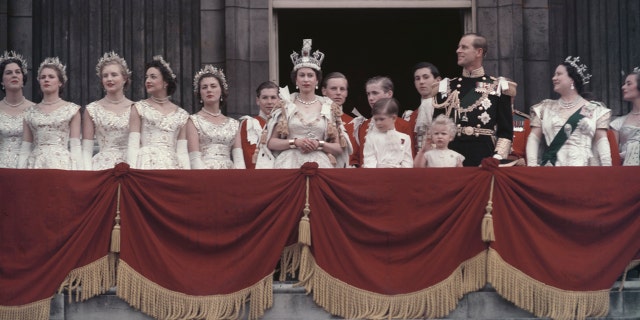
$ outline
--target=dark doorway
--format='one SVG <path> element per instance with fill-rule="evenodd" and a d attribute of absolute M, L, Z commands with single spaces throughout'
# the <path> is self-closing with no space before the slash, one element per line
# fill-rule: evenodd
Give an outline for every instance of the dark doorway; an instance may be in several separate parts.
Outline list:
<path fill-rule="evenodd" d="M 300 52 L 303 38 L 313 38 L 312 49 L 325 53 L 325 58 L 322 68 L 324 74 L 335 71 L 339 71 L 345 74 L 349 80 L 349 95 L 344 108 L 347 112 L 355 107 L 366 117 L 370 116 L 364 85 L 367 79 L 377 75 L 388 76 L 393 80 L 395 88 L 394 95 L 400 102 L 402 110 L 413 109 L 419 105 L 420 98 L 414 87 L 412 69 L 414 64 L 421 61 L 427 61 L 435 64 L 439 68 L 442 75 L 451 77 L 459 74 L 460 70 L 456 63 L 455 51 L 460 37 L 463 33 L 463 12 L 458 9 L 331 9 L 299 10 L 288 9 L 278 11 L 279 76 L 281 86 L 289 85 L 291 91 L 293 91 L 290 75 L 292 64 L 289 56 L 293 51 Z"/>

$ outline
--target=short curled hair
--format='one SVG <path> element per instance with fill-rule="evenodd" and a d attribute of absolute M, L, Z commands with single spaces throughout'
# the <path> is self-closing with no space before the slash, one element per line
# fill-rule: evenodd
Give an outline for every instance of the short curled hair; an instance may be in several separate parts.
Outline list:
<path fill-rule="evenodd" d="M 177 80 L 172 76 L 172 72 L 167 69 L 159 60 L 153 60 L 145 64 L 145 75 L 148 69 L 153 67 L 158 69 L 161 73 L 163 79 L 167 84 L 167 95 L 171 95 L 176 92 L 177 86 Z"/>
<path fill-rule="evenodd" d="M 206 73 L 199 79 L 197 85 L 197 89 L 195 93 L 197 101 L 201 109 L 203 106 L 202 97 L 200 91 L 200 85 L 203 79 L 208 78 L 212 78 L 216 79 L 221 90 L 221 94 L 220 109 L 222 109 L 226 106 L 227 100 L 229 94 L 228 89 L 223 86 L 224 81 L 219 74 Z"/>
<path fill-rule="evenodd" d="M 436 117 L 431 124 L 429 130 L 429 135 L 433 135 L 433 128 L 437 125 L 441 125 L 446 127 L 446 129 L 453 138 L 457 133 L 456 125 L 451 118 L 441 114 Z"/>
<path fill-rule="evenodd" d="M 22 61 L 19 59 L 10 58 L 3 60 L 0 64 L 0 74 L 2 74 L 3 75 L 8 64 L 15 63 L 20 67 L 23 77 L 23 86 L 26 85 L 27 81 L 27 77 L 26 66 L 23 66 Z M 4 86 L 1 86 L 0 89 L 4 92 L 6 92 Z"/>

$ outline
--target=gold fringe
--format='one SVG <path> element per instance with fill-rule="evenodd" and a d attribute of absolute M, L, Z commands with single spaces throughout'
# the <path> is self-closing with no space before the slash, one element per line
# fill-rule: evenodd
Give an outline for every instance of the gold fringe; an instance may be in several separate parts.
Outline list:
<path fill-rule="evenodd" d="M 0 319 L 14 320 L 15 319 L 43 320 L 48 320 L 50 317 L 50 312 L 51 298 L 47 298 L 42 300 L 28 304 L 24 305 L 16 306 L 0 306 Z"/>
<path fill-rule="evenodd" d="M 634 268 L 639 265 L 640 265 L 640 260 L 632 260 L 626 267 L 622 277 L 621 283 L 618 290 L 620 293 L 623 289 L 626 281 L 628 271 Z"/>
<path fill-rule="evenodd" d="M 486 212 L 483 218 L 481 226 L 481 234 L 483 242 L 491 242 L 495 241 L 495 236 L 492 217 L 492 201 L 494 186 L 495 176 L 492 176 L 489 199 L 486 208 Z"/>
<path fill-rule="evenodd" d="M 505 262 L 494 249 L 489 248 L 488 255 L 488 280 L 499 294 L 519 307 L 532 313 L 537 317 L 557 319 L 584 319 L 588 317 L 605 317 L 609 311 L 609 289 L 597 291 L 580 292 L 563 290 L 547 285 L 532 278 Z"/>
<path fill-rule="evenodd" d="M 293 278 L 300 265 L 301 251 L 302 245 L 298 243 L 295 244 L 291 245 L 284 248 L 281 256 L 280 265 L 280 272 L 279 281 L 286 281 L 288 274 Z"/>
<path fill-rule="evenodd" d="M 300 269 L 300 285 L 306 288 L 307 293 L 313 292 L 314 301 L 330 313 L 349 319 L 356 319 L 427 318 L 437 318 L 444 317 L 456 308 L 458 302 L 465 293 L 476 291 L 483 287 L 486 282 L 486 252 L 484 251 L 461 264 L 450 276 L 434 286 L 412 293 L 396 295 L 384 295 L 360 289 L 352 286 L 333 277 L 317 266 L 309 248 L 305 246 L 302 250 L 302 257 Z"/>
<path fill-rule="evenodd" d="M 117 192 L 117 202 L 115 222 L 111 235 L 110 251 L 114 253 L 119 253 L 120 251 L 120 199 L 121 189 L 121 185 L 119 182 Z"/>
<path fill-rule="evenodd" d="M 273 273 L 267 276 L 252 286 L 230 294 L 202 296 L 193 296 L 166 289 L 152 282 L 134 270 L 123 261 L 119 262 L 117 277 L 117 296 L 124 300 L 132 306 L 157 319 L 237 319 L 243 317 L 246 302 L 250 301 L 249 314 L 248 319 L 256 319 L 264 315 L 265 310 L 271 307 L 273 303 Z"/>
<path fill-rule="evenodd" d="M 117 260 L 117 256 L 111 252 L 110 254 L 87 265 L 73 270 L 69 273 L 58 289 L 58 293 L 67 290 L 69 294 L 69 302 L 73 301 L 71 297 L 75 295 L 75 302 L 84 301 L 108 291 L 111 287 L 115 286 L 115 275 Z"/>

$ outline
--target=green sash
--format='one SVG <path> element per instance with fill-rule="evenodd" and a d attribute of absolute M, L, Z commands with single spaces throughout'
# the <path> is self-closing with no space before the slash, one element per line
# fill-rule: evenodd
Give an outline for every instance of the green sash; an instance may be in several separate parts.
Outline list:
<path fill-rule="evenodd" d="M 542 159 L 541 165 L 543 166 L 549 162 L 554 166 L 557 160 L 557 153 L 564 144 L 568 138 L 575 130 L 579 121 L 585 116 L 581 114 L 582 106 L 568 118 L 566 122 L 559 131 L 554 138 L 543 154 Z M 571 131 L 568 136 L 564 128 L 568 125 L 572 126 L 571 127 Z"/>

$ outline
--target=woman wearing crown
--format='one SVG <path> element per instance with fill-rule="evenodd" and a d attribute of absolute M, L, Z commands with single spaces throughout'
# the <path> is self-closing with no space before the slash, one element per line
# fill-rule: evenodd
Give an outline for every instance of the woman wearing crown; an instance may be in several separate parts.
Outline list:
<path fill-rule="evenodd" d="M 62 99 L 60 95 L 67 81 L 66 68 L 57 57 L 45 59 L 40 65 L 38 72 L 38 79 L 43 96 L 42 101 L 26 110 L 24 116 L 23 139 L 19 159 L 19 168 L 30 168 L 63 169 L 72 170 L 83 169 L 80 141 L 81 127 L 80 106 Z"/>
<path fill-rule="evenodd" d="M 239 131 L 239 121 L 222 115 L 221 108 L 226 102 L 228 95 L 228 85 L 223 71 L 211 65 L 207 65 L 195 75 L 193 83 L 196 99 L 200 104 L 200 111 L 190 116 L 187 126 L 187 136 L 189 156 L 192 169 L 245 169 L 245 167 Z"/>
<path fill-rule="evenodd" d="M 531 131 L 526 145 L 527 162 L 529 166 L 578 166 L 599 165 L 608 166 L 612 165 L 610 147 L 607 137 L 607 133 L 610 117 L 610 110 L 601 103 L 594 101 L 587 101 L 583 96 L 583 86 L 588 83 L 591 75 L 587 73 L 587 68 L 584 64 L 580 64 L 579 57 L 569 57 L 556 68 L 552 81 L 555 90 L 561 97 L 557 100 L 545 100 L 538 104 L 531 107 Z M 539 152 L 540 141 L 546 148 Z"/>
<path fill-rule="evenodd" d="M 186 130 L 186 125 L 189 115 L 185 110 L 170 101 L 170 95 L 174 93 L 177 87 L 176 77 L 169 65 L 161 56 L 154 56 L 153 60 L 145 65 L 145 88 L 149 98 L 135 103 L 131 109 L 130 116 L 127 161 L 132 167 L 142 169 L 190 169 L 187 149 Z"/>
<path fill-rule="evenodd" d="M 0 168 L 17 168 L 19 155 L 23 136 L 23 119 L 24 111 L 34 103 L 25 98 L 23 92 L 23 88 L 27 80 L 27 63 L 21 55 L 12 51 L 6 52 L 0 57 L 0 72 L 2 73 L 1 90 L 5 93 L 5 97 L 0 101 Z"/>
<path fill-rule="evenodd" d="M 290 56 L 294 65 L 291 78 L 300 92 L 290 94 L 287 87 L 280 89 L 281 106 L 272 112 L 272 117 L 267 126 L 266 136 L 262 138 L 261 150 L 257 158 L 256 168 L 298 168 L 306 162 L 316 162 L 320 168 L 345 167 L 348 163 L 348 156 L 351 152 L 351 146 L 341 121 L 341 108 L 330 99 L 316 95 L 315 91 L 321 79 L 322 75 L 320 66 L 325 55 L 318 51 L 311 54 L 311 39 L 303 39 L 302 58 L 295 52 Z M 264 148 L 265 141 L 268 148 Z"/>
<path fill-rule="evenodd" d="M 112 51 L 104 54 L 96 66 L 96 73 L 102 84 L 105 94 L 103 98 L 87 105 L 83 117 L 83 134 L 82 146 L 84 165 L 84 170 L 100 170 L 112 168 L 118 163 L 126 161 L 127 147 L 127 142 L 129 131 L 129 121 L 132 102 L 124 96 L 124 89 L 130 82 L 131 73 L 125 60 Z M 99 150 L 97 154 L 93 156 L 94 138 L 98 141 Z"/>
<path fill-rule="evenodd" d="M 622 90 L 623 100 L 631 102 L 632 108 L 629 113 L 612 121 L 610 125 L 619 144 L 621 157 L 625 166 L 636 165 L 640 165 L 640 68 L 636 67 L 626 78 Z"/>

